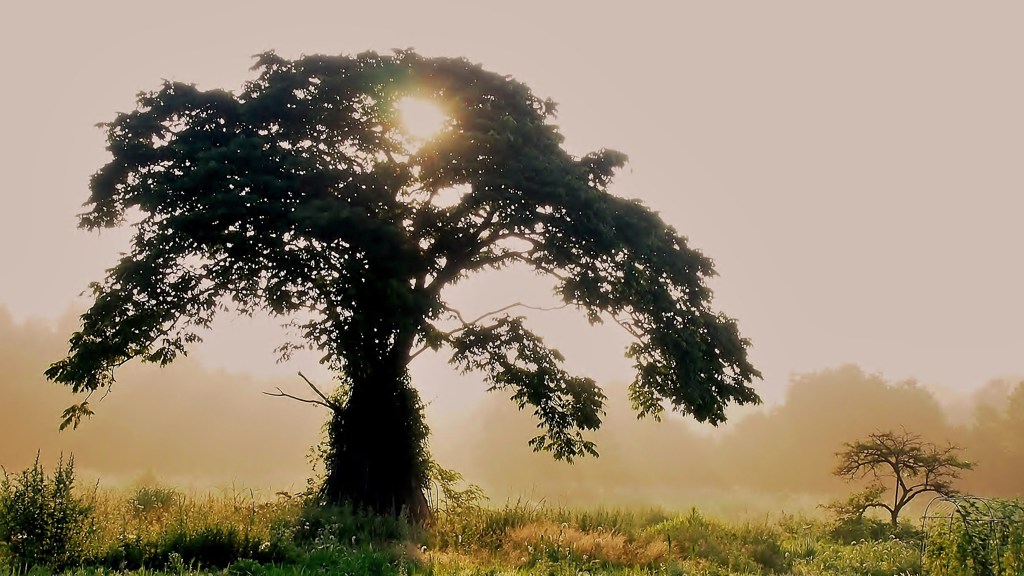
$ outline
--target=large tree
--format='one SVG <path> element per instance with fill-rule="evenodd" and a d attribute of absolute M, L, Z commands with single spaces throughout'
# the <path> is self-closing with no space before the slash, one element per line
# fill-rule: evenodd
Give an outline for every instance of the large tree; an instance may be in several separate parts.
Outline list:
<path fill-rule="evenodd" d="M 555 279 L 557 296 L 595 322 L 614 320 L 636 339 L 627 352 L 637 370 L 628 392 L 639 415 L 659 415 L 666 406 L 714 424 L 724 421 L 726 404 L 759 402 L 749 383 L 759 375 L 745 356 L 748 345 L 732 319 L 710 309 L 712 263 L 641 202 L 612 196 L 606 187 L 626 156 L 607 149 L 576 158 L 562 149 L 553 102 L 538 99 L 525 85 L 460 59 L 424 58 L 408 50 L 388 55 L 310 56 L 291 61 L 269 52 L 257 58 L 258 77 L 236 94 L 174 82 L 139 97 L 137 108 L 105 125 L 112 160 L 94 175 L 82 228 L 135 226 L 131 249 L 93 289 L 94 302 L 70 340 L 69 355 L 51 366 L 46 377 L 85 393 L 111 386 L 115 368 L 133 358 L 166 365 L 195 343 L 218 311 L 230 305 L 245 314 L 266 313 L 288 319 L 298 339 L 280 347 L 283 355 L 302 345 L 323 351 L 323 362 L 337 374 L 342 392 L 323 401 L 331 410 L 322 497 L 391 513 L 416 501 L 425 480 L 425 429 L 418 397 L 409 380 L 408 365 L 420 350 L 449 348 L 458 368 L 481 371 L 491 386 L 534 411 L 541 432 L 530 444 L 565 460 L 597 451 L 582 433 L 600 426 L 604 396 L 594 381 L 565 372 L 558 351 L 548 348 L 510 308 L 469 320 L 445 300 L 445 290 L 474 272 L 522 264 Z M 403 131 L 395 106 L 407 96 L 435 102 L 448 116 L 441 134 L 421 143 Z M 69 421 L 89 412 L 84 402 L 66 412 Z"/>

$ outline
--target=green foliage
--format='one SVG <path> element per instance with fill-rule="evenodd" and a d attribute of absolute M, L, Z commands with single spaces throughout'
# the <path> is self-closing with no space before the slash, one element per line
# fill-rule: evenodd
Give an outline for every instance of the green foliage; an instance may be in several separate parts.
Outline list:
<path fill-rule="evenodd" d="M 61 416 L 62 420 L 58 430 L 64 431 L 70 425 L 74 430 L 79 426 L 83 417 L 88 418 L 94 414 L 93 410 L 89 407 L 89 402 L 87 400 L 80 403 L 74 404 L 65 409 Z"/>
<path fill-rule="evenodd" d="M 341 546 L 361 546 L 365 544 L 399 541 L 409 538 L 413 529 L 404 517 L 383 516 L 366 511 L 355 510 L 349 503 L 337 506 L 324 506 L 310 505 L 304 506 L 296 521 L 293 533 L 294 542 L 301 547 L 311 547 L 315 549 L 330 548 Z"/>
<path fill-rule="evenodd" d="M 845 500 L 833 502 L 822 507 L 832 512 L 834 518 L 830 528 L 830 536 L 840 543 L 853 544 L 863 541 L 880 541 L 894 536 L 904 542 L 919 537 L 920 533 L 917 529 L 903 522 L 894 527 L 891 521 L 884 521 L 865 515 L 865 512 L 875 506 L 885 494 L 886 490 L 884 486 L 877 484 L 852 494 Z"/>
<path fill-rule="evenodd" d="M 261 562 L 284 562 L 295 558 L 298 550 L 294 543 L 293 533 L 298 504 L 290 500 L 263 503 L 251 492 L 224 493 L 219 496 L 191 497 L 172 489 L 153 485 L 136 488 L 124 496 L 103 492 L 96 494 L 92 502 L 96 518 L 95 527 L 84 555 L 84 561 L 100 567 L 119 570 L 126 569 L 156 568 L 174 570 L 177 565 L 185 567 L 224 567 L 242 558 Z"/>
<path fill-rule="evenodd" d="M 782 545 L 782 532 L 765 524 L 745 524 L 735 527 L 706 518 L 693 509 L 688 515 L 672 518 L 649 528 L 642 534 L 648 538 L 662 538 L 681 554 L 705 560 L 718 565 L 754 573 L 764 572 L 783 573 L 791 568 L 791 560 Z"/>
<path fill-rule="evenodd" d="M 51 477 L 46 474 L 37 455 L 34 465 L 13 476 L 4 471 L 4 477 L 0 484 L 0 560 L 6 555 L 15 566 L 44 565 L 59 568 L 76 562 L 82 554 L 85 533 L 90 510 L 74 492 L 74 458 L 59 459 Z"/>
<path fill-rule="evenodd" d="M 715 576 L 790 574 L 797 576 L 881 576 L 921 574 L 918 542 L 889 537 L 845 543 L 832 539 L 829 524 L 805 517 L 784 515 L 775 521 L 726 522 L 692 511 L 679 515 L 660 510 L 572 510 L 515 502 L 497 510 L 470 506 L 456 513 L 438 513 L 432 526 L 417 527 L 398 519 L 362 514 L 348 508 L 319 509 L 291 499 L 265 503 L 235 494 L 202 499 L 181 495 L 160 512 L 135 514 L 138 491 L 115 497 L 95 496 L 96 526 L 89 550 L 66 566 L 74 574 L 107 574 L 114 570 L 131 570 L 135 575 L 225 573 L 230 575 L 367 574 L 403 575 L 532 574 L 692 575 Z M 931 568 L 958 551 L 955 547 L 933 549 L 926 558 Z M 1017 564 L 1004 560 L 999 576 L 1018 573 L 1020 538 L 1017 534 Z"/>
<path fill-rule="evenodd" d="M 498 509 L 473 508 L 449 513 L 443 511 L 435 516 L 433 529 L 428 536 L 428 544 L 430 548 L 452 548 L 469 547 L 495 552 L 501 549 L 509 532 L 532 522 L 536 522 L 543 518 L 543 512 L 539 507 L 530 505 L 520 500 L 514 503 L 509 503 Z"/>
<path fill-rule="evenodd" d="M 598 529 L 618 531 L 624 533 L 633 533 L 638 532 L 647 527 L 661 523 L 672 518 L 666 511 L 659 508 L 652 508 L 645 510 L 635 510 L 620 508 L 606 508 L 602 507 L 594 509 L 572 510 L 556 510 L 553 515 L 556 521 L 569 523 L 584 532 L 592 532 Z"/>
<path fill-rule="evenodd" d="M 914 542 L 905 542 L 895 538 L 877 541 L 864 540 L 847 545 L 835 544 L 822 544 L 814 557 L 801 564 L 799 571 L 793 570 L 795 574 L 818 575 L 837 575 L 878 576 L 911 575 L 921 574 L 920 547 Z"/>
<path fill-rule="evenodd" d="M 904 542 L 919 541 L 922 536 L 919 529 L 905 522 L 901 522 L 895 529 L 890 522 L 864 516 L 839 517 L 830 524 L 829 536 L 838 543 L 849 544 L 855 544 L 859 542 L 876 542 L 894 538 Z"/>
<path fill-rule="evenodd" d="M 924 566 L 933 573 L 947 574 L 951 576 L 1006 576 L 1024 573 L 1024 506 L 1019 501 L 991 500 L 980 501 L 965 499 L 958 502 L 958 507 L 949 521 L 944 520 L 934 524 L 928 534 L 924 558 Z"/>
<path fill-rule="evenodd" d="M 428 462 L 427 473 L 428 484 L 425 488 L 435 501 L 434 507 L 447 513 L 458 513 L 477 508 L 486 497 L 483 491 L 478 485 L 472 484 L 462 487 L 464 480 L 462 474 L 454 470 L 442 467 L 432 459 Z"/>
<path fill-rule="evenodd" d="M 521 410 L 529 405 L 536 407 L 534 412 L 545 432 L 528 441 L 535 450 L 551 451 L 556 458 L 571 461 L 576 457 L 586 454 L 597 455 L 594 443 L 583 438 L 582 430 L 594 430 L 600 426 L 605 396 L 591 378 L 572 377 L 558 366 L 565 359 L 558 351 L 545 348 L 542 339 L 525 328 L 523 317 L 511 317 L 506 315 L 487 327 L 470 326 L 452 340 L 453 354 L 452 363 L 462 367 L 464 371 L 474 370 L 486 372 L 491 383 L 491 390 L 513 390 L 511 398 Z"/>
<path fill-rule="evenodd" d="M 268 546 L 264 547 L 260 539 L 231 525 L 219 526 L 203 526 L 195 530 L 174 530 L 155 540 L 136 538 L 122 542 L 93 560 L 99 565 L 120 569 L 136 569 L 149 566 L 155 567 L 202 566 L 222 568 L 240 559 L 258 559 L 268 563 L 281 557 Z"/>

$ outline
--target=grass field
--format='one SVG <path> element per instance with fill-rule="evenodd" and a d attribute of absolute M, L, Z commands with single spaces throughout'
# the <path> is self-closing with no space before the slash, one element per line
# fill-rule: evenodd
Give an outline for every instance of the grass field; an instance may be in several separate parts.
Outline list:
<path fill-rule="evenodd" d="M 582 575 L 588 574 L 761 575 L 769 574 L 882 576 L 928 574 L 1019 574 L 1022 562 L 1020 525 L 1002 537 L 997 559 L 983 544 L 993 534 L 972 535 L 952 530 L 927 535 L 907 525 L 893 535 L 882 522 L 870 521 L 839 526 L 823 517 L 780 515 L 753 521 L 722 521 L 692 509 L 678 512 L 658 509 L 563 509 L 518 502 L 491 508 L 472 506 L 437 512 L 429 525 L 416 527 L 404 521 L 358 514 L 346 509 L 324 509 L 309 505 L 301 498 L 283 495 L 268 499 L 246 489 L 194 495 L 154 484 L 127 490 L 77 489 L 72 497 L 47 477 L 22 477 L 37 493 L 12 498 L 14 481 L 5 482 L 0 522 L 0 574 L 195 574 L 220 573 L 233 575 L 340 574 L 500 575 L 525 574 Z M 12 511 L 31 512 L 21 518 L 22 533 L 11 530 Z M 922 538 L 930 540 L 922 567 Z M 978 558 L 995 558 L 990 567 Z M 49 545 L 32 549 L 31 542 Z"/>

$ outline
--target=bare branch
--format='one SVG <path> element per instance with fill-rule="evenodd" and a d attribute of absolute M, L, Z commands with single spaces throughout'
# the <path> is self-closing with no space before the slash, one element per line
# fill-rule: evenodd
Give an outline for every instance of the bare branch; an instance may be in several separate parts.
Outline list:
<path fill-rule="evenodd" d="M 280 387 L 276 387 L 278 393 L 273 393 L 264 391 L 263 394 L 274 397 L 282 397 L 292 399 L 300 402 L 323 406 L 333 410 L 336 408 L 332 405 L 319 400 L 303 398 L 283 392 Z"/>
<path fill-rule="evenodd" d="M 514 308 L 523 308 L 527 309 L 547 312 L 566 308 L 570 303 L 564 303 L 558 306 L 546 307 L 530 305 L 520 302 L 516 302 L 482 314 L 474 319 L 467 321 L 459 310 L 445 305 L 444 309 L 453 314 L 457 320 L 461 323 L 461 326 L 445 332 L 439 333 L 445 338 L 450 337 L 463 331 L 475 325 L 481 321 L 487 318 Z M 424 345 L 409 355 L 409 360 L 412 360 L 427 350 L 432 348 L 428 345 Z"/>
<path fill-rule="evenodd" d="M 263 392 L 263 394 L 274 397 L 282 397 L 291 399 L 305 403 L 323 406 L 335 411 L 339 411 L 343 409 L 338 403 L 332 400 L 320 390 L 302 373 L 298 371 L 298 374 L 321 400 L 304 398 L 289 394 L 284 392 L 280 387 L 276 387 L 278 393 Z"/>
<path fill-rule="evenodd" d="M 342 407 L 332 400 L 321 391 L 300 371 L 298 374 L 319 397 L 328 405 L 336 410 L 341 410 Z"/>
<path fill-rule="evenodd" d="M 552 311 L 566 308 L 569 303 L 564 303 L 560 305 L 551 307 L 545 307 L 530 305 L 520 302 L 516 302 L 485 313 L 467 323 L 463 320 L 464 328 L 473 325 L 486 318 L 517 307 L 540 311 Z M 461 316 L 455 311 L 461 321 Z"/>

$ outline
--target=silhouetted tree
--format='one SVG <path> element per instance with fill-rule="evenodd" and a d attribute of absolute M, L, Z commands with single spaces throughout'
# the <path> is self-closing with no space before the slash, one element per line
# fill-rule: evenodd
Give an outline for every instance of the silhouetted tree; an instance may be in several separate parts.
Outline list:
<path fill-rule="evenodd" d="M 845 444 L 845 449 L 837 454 L 840 462 L 833 473 L 848 480 L 862 479 L 870 476 L 874 482 L 866 489 L 851 496 L 846 502 L 835 504 L 831 507 L 844 515 L 861 515 L 870 508 L 881 508 L 889 513 L 892 526 L 897 528 L 900 511 L 917 496 L 926 492 L 935 492 L 946 496 L 957 493 L 951 483 L 960 477 L 960 471 L 973 469 L 973 464 L 958 457 L 956 453 L 961 449 L 952 445 L 940 447 L 922 440 L 920 436 L 905 431 L 897 432 L 874 432 L 865 439 Z M 889 490 L 886 485 L 886 480 L 891 487 L 891 502 L 882 501 Z"/>
<path fill-rule="evenodd" d="M 474 272 L 520 264 L 557 279 L 556 295 L 595 322 L 612 319 L 636 338 L 628 350 L 637 370 L 629 394 L 640 415 L 659 415 L 666 405 L 712 424 L 724 421 L 726 404 L 759 402 L 749 383 L 757 376 L 734 320 L 710 309 L 712 263 L 639 201 L 613 197 L 606 188 L 627 157 L 607 149 L 575 158 L 562 149 L 553 102 L 540 100 L 523 84 L 460 59 L 424 58 L 408 50 L 389 55 L 311 56 L 292 61 L 268 52 L 257 57 L 258 77 L 237 94 L 174 82 L 139 97 L 137 109 L 105 125 L 112 160 L 92 177 L 89 208 L 79 222 L 86 229 L 117 227 L 135 219 L 133 246 L 93 289 L 94 303 L 71 338 L 69 355 L 51 366 L 46 377 L 84 392 L 111 386 L 114 368 L 133 358 L 165 365 L 186 351 L 228 301 L 245 314 L 260 312 L 288 318 L 299 340 L 282 345 L 282 356 L 304 346 L 323 351 L 323 362 L 339 375 L 342 393 L 313 400 L 331 408 L 323 498 L 392 513 L 419 500 L 427 463 L 421 406 L 408 374 L 409 361 L 424 350 L 449 347 L 458 368 L 483 371 L 492 389 L 506 391 L 520 408 L 532 406 L 542 431 L 530 444 L 566 461 L 596 450 L 581 432 L 600 426 L 604 396 L 593 380 L 569 375 L 561 366 L 562 357 L 526 327 L 523 317 L 509 314 L 519 303 L 470 320 L 445 301 L 444 290 Z M 410 95 L 436 102 L 448 113 L 447 125 L 436 138 L 414 143 L 397 120 L 396 103 Z M 76 423 L 90 409 L 86 401 L 65 412 L 66 422 Z"/>

